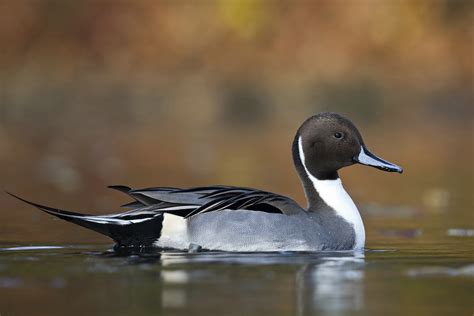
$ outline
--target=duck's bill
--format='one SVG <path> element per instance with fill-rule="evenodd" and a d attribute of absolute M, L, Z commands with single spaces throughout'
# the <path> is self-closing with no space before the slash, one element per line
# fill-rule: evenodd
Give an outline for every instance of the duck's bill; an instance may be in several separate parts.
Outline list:
<path fill-rule="evenodd" d="M 376 168 L 385 171 L 402 173 L 404 169 L 394 164 L 384 160 L 378 157 L 369 151 L 365 146 L 361 146 L 361 150 L 358 156 L 354 157 L 354 161 L 358 163 Z"/>

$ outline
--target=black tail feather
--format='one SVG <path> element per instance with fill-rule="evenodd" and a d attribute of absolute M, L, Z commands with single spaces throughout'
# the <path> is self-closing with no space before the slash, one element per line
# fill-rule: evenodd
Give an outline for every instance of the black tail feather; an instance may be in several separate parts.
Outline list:
<path fill-rule="evenodd" d="M 92 230 L 112 238 L 116 242 L 118 247 L 143 247 L 152 246 L 155 241 L 159 239 L 162 228 L 163 216 L 160 212 L 149 218 L 135 222 L 128 220 L 124 220 L 102 216 L 96 216 L 77 213 L 49 207 L 26 200 L 9 192 L 5 192 L 23 202 L 33 206 L 47 213 L 69 222 L 73 223 Z"/>
<path fill-rule="evenodd" d="M 128 194 L 127 193 L 132 190 L 130 187 L 122 185 L 111 185 L 107 187 L 112 189 L 116 189 L 115 190 Z"/>

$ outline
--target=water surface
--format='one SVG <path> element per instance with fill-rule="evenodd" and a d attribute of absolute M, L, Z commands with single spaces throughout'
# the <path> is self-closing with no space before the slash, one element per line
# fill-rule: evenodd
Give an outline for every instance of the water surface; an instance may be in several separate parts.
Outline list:
<path fill-rule="evenodd" d="M 440 241 L 421 230 L 401 229 L 381 230 L 376 246 L 363 252 L 285 253 L 236 253 L 214 252 L 189 253 L 173 251 L 116 252 L 108 245 L 43 245 L 3 244 L 0 248 L 0 312 L 1 316 L 20 315 L 236 315 L 471 315 L 474 311 L 474 277 L 473 238 L 468 235 L 454 238 L 445 231 L 439 231 Z"/>

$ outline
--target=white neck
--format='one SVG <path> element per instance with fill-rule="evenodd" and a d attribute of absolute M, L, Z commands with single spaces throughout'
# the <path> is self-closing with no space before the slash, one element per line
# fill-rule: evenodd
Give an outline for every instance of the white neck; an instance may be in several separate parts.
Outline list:
<path fill-rule="evenodd" d="M 301 137 L 298 138 L 298 146 L 300 159 L 305 171 L 312 183 L 320 198 L 340 216 L 345 220 L 354 226 L 355 238 L 355 242 L 354 249 L 360 249 L 364 247 L 365 241 L 365 231 L 362 219 L 356 206 L 348 194 L 343 187 L 340 179 L 330 180 L 320 180 L 313 176 L 308 170 L 305 163 L 305 156 L 303 150 Z"/>

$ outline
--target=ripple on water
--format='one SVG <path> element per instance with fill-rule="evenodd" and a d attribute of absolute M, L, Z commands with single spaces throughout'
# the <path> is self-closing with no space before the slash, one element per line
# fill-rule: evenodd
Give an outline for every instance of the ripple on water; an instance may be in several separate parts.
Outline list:
<path fill-rule="evenodd" d="M 58 249 L 62 249 L 66 247 L 62 246 L 18 246 L 16 247 L 0 248 L 0 251 L 32 251 L 43 250 Z"/>
<path fill-rule="evenodd" d="M 23 284 L 23 280 L 22 282 L 21 278 L 15 277 L 1 277 L 0 280 L 0 288 L 20 288 Z"/>
<path fill-rule="evenodd" d="M 447 234 L 448 236 L 459 237 L 474 237 L 474 229 L 469 229 L 455 228 L 451 228 L 447 230 Z"/>
<path fill-rule="evenodd" d="M 470 264 L 462 267 L 456 268 L 445 267 L 439 266 L 429 266 L 413 269 L 408 270 L 406 274 L 411 277 L 437 276 L 465 276 L 474 277 L 474 264 Z"/>

